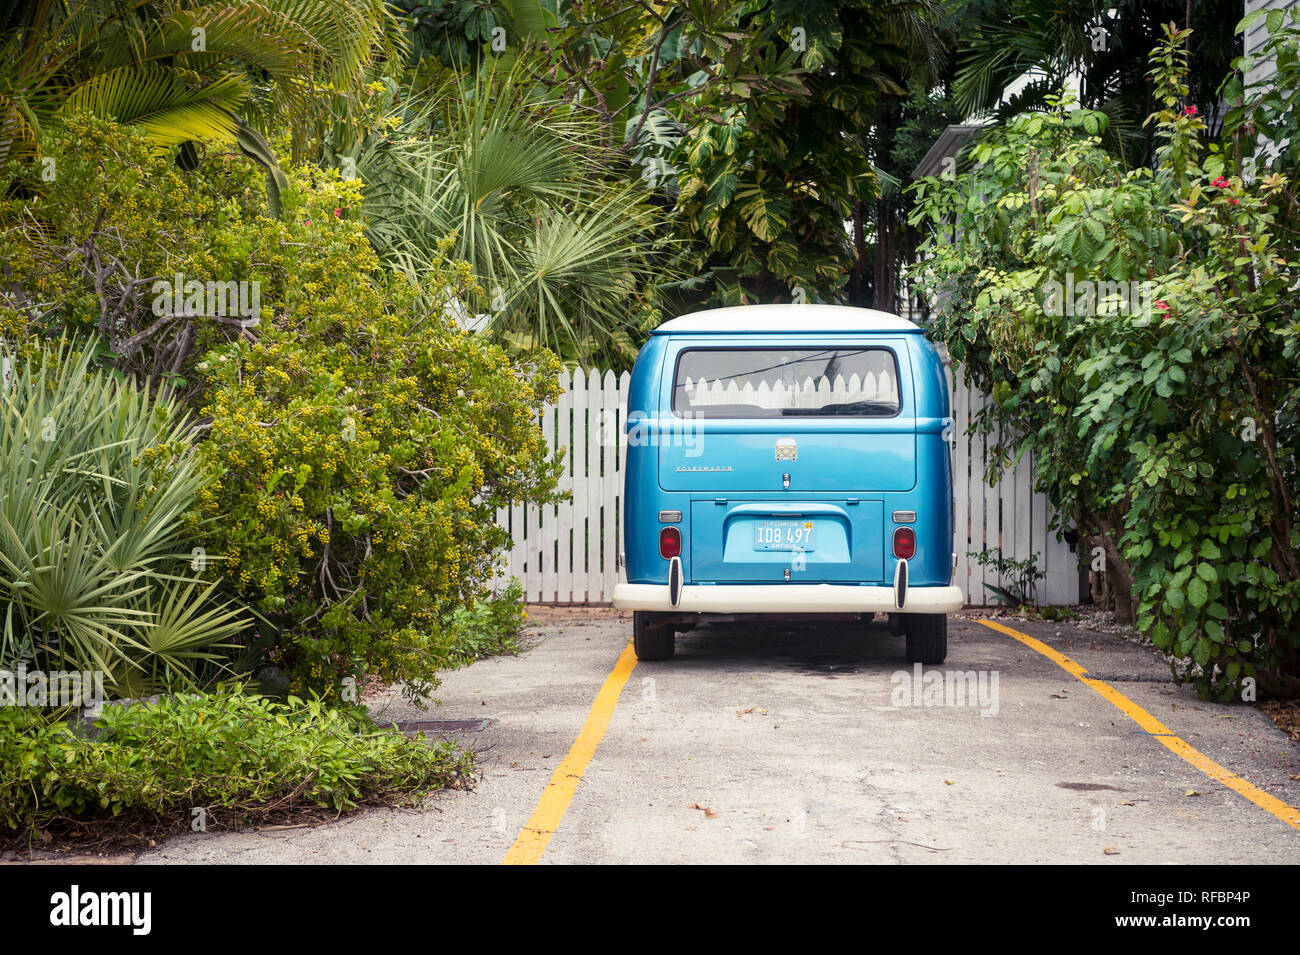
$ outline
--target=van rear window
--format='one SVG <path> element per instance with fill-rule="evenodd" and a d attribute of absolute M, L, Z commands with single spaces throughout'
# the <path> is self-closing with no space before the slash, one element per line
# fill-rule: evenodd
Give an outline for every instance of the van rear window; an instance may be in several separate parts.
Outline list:
<path fill-rule="evenodd" d="M 849 416 L 890 417 L 900 412 L 899 376 L 894 352 L 884 348 L 764 348 L 691 348 L 682 352 L 677 362 L 673 398 L 673 412 L 703 417 L 752 418 L 792 416 Z"/>

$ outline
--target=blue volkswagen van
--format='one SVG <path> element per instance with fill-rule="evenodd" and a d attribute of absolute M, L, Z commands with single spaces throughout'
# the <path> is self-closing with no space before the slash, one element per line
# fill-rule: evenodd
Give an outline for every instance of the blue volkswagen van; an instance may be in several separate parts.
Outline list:
<path fill-rule="evenodd" d="M 735 619 L 739 615 L 834 615 L 850 621 L 884 613 L 905 632 L 908 662 L 941 663 L 947 654 L 946 614 L 963 606 L 963 593 L 951 581 L 955 563 L 948 389 L 940 356 L 915 324 L 886 312 L 826 305 L 767 305 L 707 310 L 671 320 L 657 328 L 638 356 L 631 378 L 628 404 L 622 565 L 626 573 L 614 589 L 614 607 L 633 611 L 634 647 L 640 660 L 662 660 L 673 655 L 676 633 L 712 619 Z"/>

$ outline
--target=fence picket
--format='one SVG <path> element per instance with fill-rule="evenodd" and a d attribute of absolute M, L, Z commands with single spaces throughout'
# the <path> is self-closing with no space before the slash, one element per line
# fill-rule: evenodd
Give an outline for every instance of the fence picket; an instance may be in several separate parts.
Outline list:
<path fill-rule="evenodd" d="M 574 602 L 573 532 L 575 504 L 572 499 L 575 486 L 575 446 L 573 438 L 573 390 L 575 376 L 565 371 L 561 377 L 562 388 L 557 407 L 557 428 L 554 447 L 564 450 L 565 458 L 563 476 L 559 485 L 560 492 L 569 492 L 570 499 L 559 503 L 557 508 L 556 601 L 562 603 Z"/>
<path fill-rule="evenodd" d="M 990 495 L 990 488 L 985 482 L 985 437 L 972 429 L 969 433 L 970 447 L 970 472 L 967 478 L 966 494 L 968 495 L 970 511 L 970 553 L 979 553 L 989 546 L 986 519 L 986 501 Z M 968 570 L 969 574 L 966 595 L 967 603 L 979 605 L 986 602 L 987 591 L 984 585 L 986 579 L 984 565 L 973 558 L 969 558 Z M 967 388 L 971 422 L 975 423 L 976 415 L 984 408 L 985 396 L 968 383 Z M 954 476 L 955 482 L 961 478 Z"/>
<path fill-rule="evenodd" d="M 558 542 L 557 506 L 553 504 L 537 509 L 538 515 L 537 528 L 539 537 L 530 550 L 538 555 L 541 602 L 552 603 L 557 602 L 557 581 L 555 569 L 555 558 Z M 543 410 L 543 433 L 547 446 L 553 449 L 557 448 L 556 435 L 556 406 L 548 405 Z M 562 373 L 561 384 L 567 388 L 566 373 Z"/>
<path fill-rule="evenodd" d="M 601 600 L 606 603 L 612 599 L 613 584 L 617 575 L 618 532 L 617 523 L 617 500 L 622 495 L 621 472 L 617 465 L 620 449 L 625 440 L 623 432 L 624 417 L 621 408 L 621 396 L 617 378 L 613 371 L 606 371 L 602 382 L 603 404 L 606 416 L 606 433 L 602 449 L 600 480 L 601 496 L 600 544 Z"/>

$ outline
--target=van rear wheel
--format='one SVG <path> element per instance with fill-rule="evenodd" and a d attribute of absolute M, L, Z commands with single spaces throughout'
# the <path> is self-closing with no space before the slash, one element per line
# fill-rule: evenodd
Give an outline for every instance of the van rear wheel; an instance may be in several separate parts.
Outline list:
<path fill-rule="evenodd" d="M 673 655 L 675 648 L 675 630 L 671 625 L 653 626 L 657 621 L 658 614 L 647 611 L 633 611 L 633 642 L 636 655 L 639 661 L 654 661 L 670 659 Z"/>
<path fill-rule="evenodd" d="M 943 663 L 946 657 L 947 647 L 946 614 L 905 614 L 906 656 L 908 662 L 935 665 Z"/>

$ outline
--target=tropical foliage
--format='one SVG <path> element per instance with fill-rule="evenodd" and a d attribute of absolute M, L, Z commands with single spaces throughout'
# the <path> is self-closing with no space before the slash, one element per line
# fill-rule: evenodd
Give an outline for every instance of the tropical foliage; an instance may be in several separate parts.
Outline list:
<path fill-rule="evenodd" d="M 132 0 L 111 6 L 89 0 L 60 3 L 30 0 L 13 8 L 0 36 L 0 158 L 24 159 L 36 150 L 41 129 L 56 117 L 82 113 L 140 127 L 156 148 L 185 145 L 184 160 L 190 160 L 195 141 L 235 146 L 268 170 L 270 200 L 274 209 L 282 179 L 264 134 L 282 129 L 299 152 L 307 143 L 348 139 L 363 111 L 366 89 L 361 81 L 378 61 L 400 58 L 404 39 L 383 0 L 267 0 L 196 5 L 176 0 Z"/>
<path fill-rule="evenodd" d="M 960 32 L 956 35 L 951 89 L 955 102 L 965 115 L 991 114 L 1003 120 L 1026 110 L 1046 110 L 1049 98 L 1065 84 L 1077 80 L 1081 105 L 1106 114 L 1108 121 L 1102 136 L 1103 146 L 1132 165 L 1149 165 L 1156 146 L 1155 128 L 1142 122 L 1156 107 L 1156 89 L 1146 69 L 1146 56 L 1161 41 L 1163 25 L 1174 21 L 1193 31 L 1188 37 L 1190 62 L 1196 67 L 1187 76 L 1188 101 L 1216 133 L 1223 119 L 1218 87 L 1241 51 L 1232 27 L 1242 11 L 1239 0 L 1210 0 L 1190 5 L 1181 0 L 1132 0 L 1062 4 L 1047 0 L 974 0 L 960 5 Z"/>
<path fill-rule="evenodd" d="M 48 839 L 54 825 L 75 830 L 88 821 L 113 821 L 141 841 L 140 827 L 151 823 L 160 831 L 229 829 L 288 812 L 327 810 L 332 817 L 362 805 L 418 805 L 429 792 L 459 783 L 471 773 L 470 759 L 451 743 L 410 739 L 394 728 L 379 728 L 352 709 L 325 707 L 319 700 L 276 702 L 227 685 L 205 694 L 183 694 L 146 705 L 107 706 L 95 723 L 96 734 L 92 738 L 65 723 L 45 723 L 35 711 L 14 707 L 0 708 L 0 840 L 7 829 L 21 839 Z"/>
<path fill-rule="evenodd" d="M 424 275 L 442 258 L 442 239 L 451 239 L 451 255 L 469 263 L 484 292 L 466 305 L 488 318 L 488 329 L 520 349 L 548 348 L 571 360 L 594 364 L 629 365 L 634 359 L 647 320 L 653 328 L 652 292 L 669 275 L 657 230 L 662 220 L 647 203 L 648 192 L 623 155 L 596 145 L 596 128 L 589 118 L 540 97 L 518 69 L 501 72 L 485 69 L 466 92 L 458 79 L 444 82 L 432 99 L 411 98 L 402 103 L 400 124 L 391 135 L 372 138 L 361 152 L 356 168 L 366 185 L 363 209 L 372 242 L 385 260 L 412 278 Z"/>
<path fill-rule="evenodd" d="M 112 366 L 155 389 L 164 388 L 183 400 L 192 399 L 199 387 L 192 368 L 207 348 L 255 327 L 249 254 L 254 235 L 277 234 L 277 226 L 259 216 L 266 200 L 253 167 L 215 153 L 188 172 L 179 168 L 168 153 L 156 153 L 145 131 L 78 113 L 43 126 L 41 164 L 11 162 L 0 168 L 0 254 L 10 280 L 0 301 L 0 334 L 21 338 L 34 333 L 58 337 L 65 328 L 81 336 L 93 334 Z M 235 293 L 208 307 L 208 282 L 235 282 Z M 199 282 L 203 292 L 186 307 L 186 282 Z M 239 282 L 244 284 L 247 316 L 240 315 Z"/>
<path fill-rule="evenodd" d="M 2 355 L 10 381 L 0 392 L 0 607 L 0 669 L 12 671 L 22 662 L 31 670 L 102 672 L 105 692 L 115 696 L 142 695 L 164 687 L 187 688 L 220 673 L 233 639 L 248 629 L 249 617 L 214 593 L 218 583 L 203 549 L 196 546 L 186 516 L 206 478 L 182 416 L 129 381 L 92 368 L 93 350 L 30 340 Z"/>
<path fill-rule="evenodd" d="M 200 451 L 213 480 L 194 489 L 197 544 L 226 559 L 220 567 L 231 587 L 263 616 L 243 642 L 284 673 L 290 686 L 339 698 L 346 680 L 376 673 L 426 690 L 448 650 L 447 620 L 480 588 L 507 536 L 492 521 L 497 506 L 526 498 L 546 499 L 555 482 L 533 409 L 555 393 L 557 366 L 544 351 L 523 367 L 486 339 L 466 333 L 447 317 L 447 305 L 477 288 L 468 265 L 432 259 L 420 285 L 379 264 L 362 223 L 342 215 L 360 204 L 360 181 L 310 166 L 288 172 L 281 220 L 265 218 L 261 179 L 245 164 L 200 148 L 194 171 L 179 171 L 169 155 L 153 153 L 142 131 L 78 116 L 47 131 L 50 151 L 64 172 L 48 184 L 31 168 L 16 173 L 29 198 L 11 200 L 3 239 L 12 280 L 2 315 L 10 335 L 105 328 L 109 336 L 98 357 L 173 394 L 201 419 Z M 203 293 L 192 302 L 174 289 L 195 280 L 200 291 L 214 279 L 256 289 L 256 308 L 247 315 L 212 312 Z M 194 211 L 192 217 L 167 216 L 169 201 Z"/>
<path fill-rule="evenodd" d="M 904 96 L 908 76 L 927 73 L 932 65 L 927 48 L 934 8 L 923 0 L 895 3 L 841 2 L 690 5 L 653 9 L 612 3 L 591 5 L 571 21 L 555 76 L 577 101 L 598 115 L 673 207 L 672 229 L 682 243 L 686 279 L 666 299 L 676 311 L 698 305 L 781 300 L 842 300 L 867 251 L 869 224 L 860 220 L 861 203 L 873 201 L 881 186 L 864 139 L 877 123 L 876 107 L 889 96 Z M 845 220 L 858 220 L 855 234 L 846 234 Z"/>
<path fill-rule="evenodd" d="M 1234 694 L 1248 677 L 1296 672 L 1300 633 L 1300 530 L 1295 511 L 1300 485 L 1295 449 L 1300 443 L 1300 331 L 1292 291 L 1300 274 L 1296 232 L 1285 225 L 1296 202 L 1290 177 L 1260 166 L 1253 177 L 1241 159 L 1250 142 L 1205 143 L 1205 123 L 1188 99 L 1186 31 L 1171 27 L 1150 61 L 1158 108 L 1151 118 L 1159 143 L 1156 168 L 1126 168 L 1102 146 L 1106 115 L 1060 100 L 1051 112 L 1022 115 L 974 146 L 966 175 L 923 181 L 918 216 L 934 229 L 919 278 L 932 297 L 938 332 L 969 375 L 995 398 L 982 421 L 1008 459 L 1032 450 L 1043 487 L 1099 551 L 1121 616 L 1131 618 L 1203 693 Z M 1254 119 L 1294 136 L 1294 120 L 1271 95 L 1253 101 Z M 1292 58 L 1300 31 L 1291 30 L 1283 46 Z"/>
<path fill-rule="evenodd" d="M 358 225 L 337 221 L 328 211 L 333 199 L 314 196 L 292 213 L 312 219 L 322 254 L 293 264 L 279 293 L 291 297 L 254 342 L 238 341 L 211 351 L 200 367 L 209 387 L 203 411 L 213 421 L 202 452 L 223 471 L 221 481 L 200 494 L 201 513 L 214 517 L 212 548 L 229 555 L 231 575 L 278 629 L 278 642 L 269 659 L 293 676 L 292 690 L 311 688 L 337 698 L 346 679 L 374 674 L 422 692 L 449 650 L 448 623 L 455 609 L 480 591 L 509 535 L 494 523 L 496 508 L 522 499 L 548 500 L 555 486 L 556 463 L 551 461 L 533 409 L 556 396 L 559 366 L 553 358 L 516 366 L 499 346 L 455 327 L 442 310 L 453 287 L 424 291 L 441 299 L 423 307 L 413 285 L 378 265 Z M 332 280 L 346 267 L 351 281 L 344 286 Z"/>

